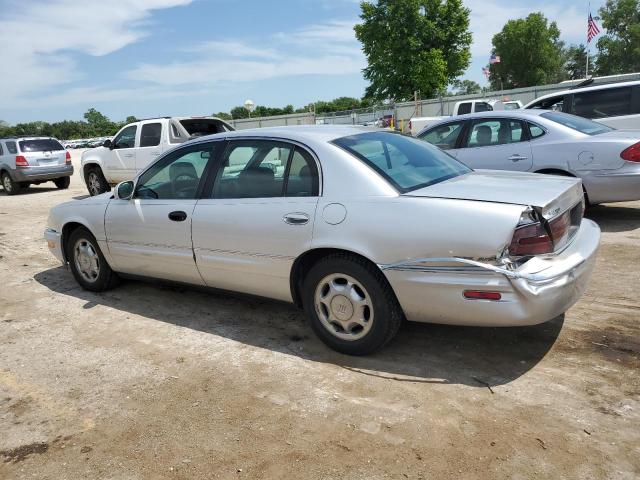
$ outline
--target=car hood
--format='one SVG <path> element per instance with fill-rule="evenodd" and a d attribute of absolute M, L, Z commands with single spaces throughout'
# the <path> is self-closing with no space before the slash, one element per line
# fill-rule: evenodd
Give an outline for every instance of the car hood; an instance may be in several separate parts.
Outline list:
<path fill-rule="evenodd" d="M 536 207 L 544 217 L 550 218 L 578 203 L 582 198 L 583 194 L 580 178 L 507 171 L 478 170 L 436 184 L 413 191 L 405 193 L 404 196 L 444 198 L 513 204 Z"/>

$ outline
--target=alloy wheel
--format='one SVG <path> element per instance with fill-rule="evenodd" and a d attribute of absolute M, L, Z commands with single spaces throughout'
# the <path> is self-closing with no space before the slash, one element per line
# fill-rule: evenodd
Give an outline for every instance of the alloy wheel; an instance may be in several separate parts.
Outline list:
<path fill-rule="evenodd" d="M 87 240 L 81 237 L 75 244 L 73 250 L 75 267 L 85 281 L 92 283 L 96 281 L 100 272 L 100 263 L 98 254 L 96 248 Z"/>
<path fill-rule="evenodd" d="M 101 187 L 101 183 L 97 173 L 94 172 L 90 172 L 88 176 L 88 188 L 92 196 L 94 196 L 100 194 Z"/>
<path fill-rule="evenodd" d="M 362 284 L 349 275 L 337 273 L 325 276 L 317 285 L 314 297 L 315 308 L 322 325 L 333 335 L 343 340 L 354 341 L 364 337 L 371 329 L 374 319 L 374 310 L 370 296 Z"/>

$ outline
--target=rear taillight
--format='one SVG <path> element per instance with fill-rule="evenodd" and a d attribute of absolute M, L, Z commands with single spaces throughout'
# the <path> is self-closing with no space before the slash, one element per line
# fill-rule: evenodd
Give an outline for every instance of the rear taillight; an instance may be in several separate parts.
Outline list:
<path fill-rule="evenodd" d="M 29 165 L 25 157 L 21 155 L 17 155 L 15 159 L 15 163 L 16 167 L 28 167 Z"/>
<path fill-rule="evenodd" d="M 509 249 L 509 254 L 516 256 L 523 256 L 550 253 L 554 251 L 554 244 L 546 229 L 539 221 L 516 228 Z"/>
<path fill-rule="evenodd" d="M 640 142 L 639 142 L 623 150 L 620 155 L 623 160 L 634 162 L 640 162 Z"/>
<path fill-rule="evenodd" d="M 67 164 L 71 164 L 71 157 L 70 152 L 66 151 L 65 163 Z"/>

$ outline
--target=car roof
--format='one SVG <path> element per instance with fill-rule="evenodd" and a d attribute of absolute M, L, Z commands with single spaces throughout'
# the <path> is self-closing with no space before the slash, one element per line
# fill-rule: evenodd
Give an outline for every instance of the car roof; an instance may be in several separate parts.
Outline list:
<path fill-rule="evenodd" d="M 298 126 L 288 126 L 257 128 L 225 132 L 201 137 L 191 140 L 186 143 L 195 143 L 211 139 L 226 138 L 258 137 L 273 138 L 279 138 L 302 142 L 309 141 L 326 143 L 339 138 L 356 134 L 377 131 L 386 131 L 373 127 L 343 125 L 300 125 Z"/>
<path fill-rule="evenodd" d="M 640 80 L 636 80 L 634 81 L 620 82 L 586 86 L 585 87 L 571 88 L 550 93 L 539 97 L 533 100 L 523 107 L 526 109 L 528 105 L 532 104 L 539 101 L 556 96 L 560 96 L 568 94 L 602 90 L 605 89 L 618 88 L 622 87 L 640 85 Z"/>
<path fill-rule="evenodd" d="M 513 118 L 532 118 L 537 117 L 545 113 L 549 112 L 549 110 L 535 109 L 528 110 L 520 109 L 516 109 L 514 110 L 498 110 L 481 112 L 477 112 L 449 117 L 445 117 L 441 120 L 429 126 L 449 122 L 477 118 L 486 118 L 497 117 L 502 118 L 506 117 Z"/>

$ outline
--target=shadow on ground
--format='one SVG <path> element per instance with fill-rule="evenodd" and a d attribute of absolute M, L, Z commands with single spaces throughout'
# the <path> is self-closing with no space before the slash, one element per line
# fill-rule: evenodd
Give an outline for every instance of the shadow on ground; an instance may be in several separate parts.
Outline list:
<path fill-rule="evenodd" d="M 603 232 L 622 232 L 631 231 L 640 228 L 640 209 L 624 206 L 620 206 L 613 204 L 607 205 L 596 205 L 589 208 L 584 216 L 596 222 L 600 227 Z"/>
<path fill-rule="evenodd" d="M 334 352 L 322 344 L 315 336 L 306 321 L 303 312 L 291 305 L 252 297 L 236 297 L 225 293 L 194 290 L 187 288 L 135 281 L 127 281 L 117 289 L 99 294 L 82 290 L 67 271 L 60 267 L 35 274 L 35 280 L 52 291 L 86 301 L 84 309 L 102 305 L 125 312 L 235 340 L 245 344 L 293 355 L 316 362 L 330 363 L 367 375 L 390 378 L 406 381 L 466 385 L 484 388 L 507 383 L 519 377 L 535 366 L 551 348 L 559 335 L 564 321 L 563 316 L 539 326 L 511 328 L 479 328 L 446 326 L 406 322 L 393 342 L 382 350 L 368 357 L 351 357 Z"/>

